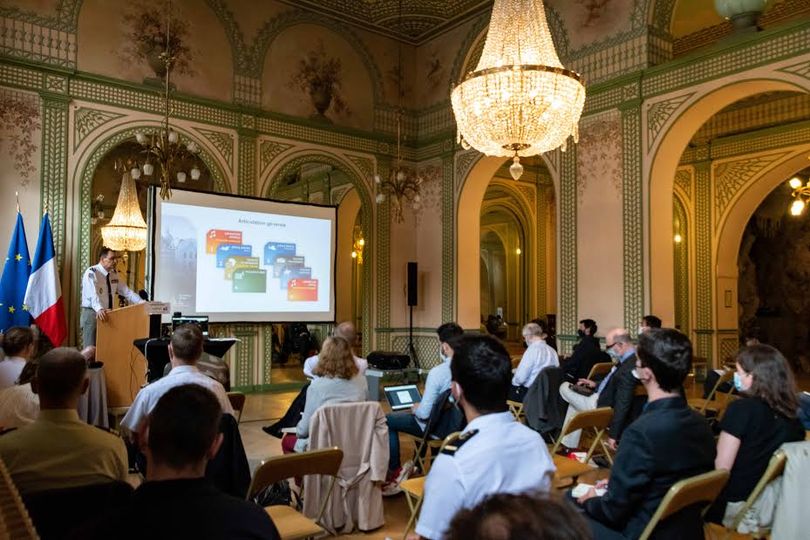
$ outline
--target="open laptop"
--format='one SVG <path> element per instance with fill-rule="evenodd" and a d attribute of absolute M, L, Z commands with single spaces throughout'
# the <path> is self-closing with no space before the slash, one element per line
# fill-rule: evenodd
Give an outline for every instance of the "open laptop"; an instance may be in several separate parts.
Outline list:
<path fill-rule="evenodd" d="M 203 336 L 206 340 L 209 336 L 209 316 L 184 316 L 182 315 L 178 316 L 176 315 L 172 317 L 172 331 L 174 331 L 178 326 L 191 323 L 199 325 Z"/>
<path fill-rule="evenodd" d="M 421 400 L 421 395 L 415 383 L 410 385 L 390 386 L 384 388 L 385 395 L 393 411 L 408 409 Z"/>

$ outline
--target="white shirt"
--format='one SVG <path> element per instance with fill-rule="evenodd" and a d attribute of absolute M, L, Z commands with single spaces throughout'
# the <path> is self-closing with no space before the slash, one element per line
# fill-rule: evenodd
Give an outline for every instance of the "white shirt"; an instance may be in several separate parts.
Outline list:
<path fill-rule="evenodd" d="M 442 362 L 431 369 L 428 373 L 426 380 L 422 399 L 413 413 L 416 420 L 422 430 L 424 431 L 433 408 L 437 400 L 441 393 L 449 389 L 451 385 L 451 365 L 452 357 L 443 357 Z"/>
<path fill-rule="evenodd" d="M 303 372 L 306 377 L 313 379 L 317 378 L 317 376 L 313 374 L 313 371 L 318 364 L 318 355 L 317 354 L 307 358 L 304 362 L 303 368 Z M 356 356 L 352 356 L 356 365 L 360 376 L 365 376 L 365 373 L 368 366 L 367 360 Z"/>
<path fill-rule="evenodd" d="M 453 455 L 442 453 L 435 460 L 426 479 L 422 509 L 415 532 L 425 538 L 438 539 L 443 538 L 450 521 L 457 511 L 463 508 L 472 508 L 488 495 L 495 493 L 513 493 L 548 492 L 555 469 L 553 461 L 543 440 L 540 435 L 524 425 L 516 422 L 510 412 L 482 415 L 468 424 L 464 432 L 478 431 L 463 443 Z"/>
<path fill-rule="evenodd" d="M 16 385 L 0 390 L 0 427 L 4 429 L 17 428 L 32 423 L 37 419 L 40 409 L 39 396 L 33 392 L 30 383 L 20 385 Z"/>
<path fill-rule="evenodd" d="M 144 301 L 123 282 L 114 270 L 107 272 L 100 263 L 89 268 L 85 273 L 82 279 L 82 298 L 81 307 L 86 308 L 91 308 L 97 312 L 102 309 L 113 309 L 116 304 L 116 295 L 122 295 L 132 304 L 140 303 Z M 107 279 L 108 273 L 110 280 L 110 288 L 112 292 L 112 305 L 110 305 L 107 284 Z"/>
<path fill-rule="evenodd" d="M 20 375 L 26 363 L 26 359 L 19 357 L 8 357 L 4 360 L 0 361 L 0 389 L 14 386 Z"/>
<path fill-rule="evenodd" d="M 218 399 L 222 408 L 223 414 L 233 414 L 233 410 L 223 386 L 217 381 L 203 374 L 196 366 L 186 365 L 180 365 L 172 369 L 169 374 L 142 388 L 138 393 L 133 403 L 121 422 L 121 426 L 130 432 L 136 432 L 145 418 L 153 409 L 161 397 L 172 388 L 187 384 L 196 384 L 204 387 L 213 392 Z"/>
<path fill-rule="evenodd" d="M 542 369 L 549 367 L 559 367 L 559 359 L 556 351 L 542 339 L 537 341 L 532 342 L 524 353 L 518 366 L 513 376 L 512 383 L 515 386 L 519 386 L 530 387 Z"/>

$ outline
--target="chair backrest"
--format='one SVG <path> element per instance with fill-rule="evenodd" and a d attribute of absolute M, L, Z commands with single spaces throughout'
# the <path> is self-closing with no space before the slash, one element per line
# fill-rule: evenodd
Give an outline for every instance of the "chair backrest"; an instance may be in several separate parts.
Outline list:
<path fill-rule="evenodd" d="M 713 502 L 722 490 L 728 480 L 729 472 L 723 469 L 718 469 L 682 480 L 671 486 L 638 540 L 648 540 L 655 529 L 663 520 L 688 507 L 700 504 L 707 507 Z"/>
<path fill-rule="evenodd" d="M 334 448 L 323 449 L 272 457 L 268 459 L 257 468 L 252 479 L 247 498 L 250 499 L 265 488 L 282 480 L 314 474 L 330 476 L 334 477 L 338 474 L 343 458 L 343 451 L 336 447 Z"/>
<path fill-rule="evenodd" d="M 720 386 L 724 383 L 730 381 L 733 377 L 734 370 L 724 369 L 720 374 L 715 384 L 707 396 L 706 400 L 712 400 L 717 392 Z M 730 394 L 731 390 L 730 388 L 729 392 Z"/>
<path fill-rule="evenodd" d="M 0 501 L 3 501 L 0 505 L 0 538 L 13 538 L 23 540 L 33 540 L 39 538 L 33 524 L 32 520 L 8 471 L 2 460 L 0 458 Z"/>
<path fill-rule="evenodd" d="M 610 407 L 603 407 L 590 410 L 580 411 L 563 426 L 562 430 L 553 447 L 552 454 L 558 450 L 564 436 L 577 430 L 592 428 L 596 436 L 591 451 L 599 441 L 603 432 L 609 425 L 613 416 L 613 409 Z"/>
<path fill-rule="evenodd" d="M 241 418 L 245 403 L 246 399 L 246 395 L 241 392 L 227 392 L 227 396 L 234 411 L 237 412 L 237 422 L 241 422 Z"/>
<path fill-rule="evenodd" d="M 590 380 L 594 380 L 595 377 L 609 373 L 614 366 L 614 362 L 599 362 L 592 366 L 587 378 Z"/>
<path fill-rule="evenodd" d="M 749 509 L 751 508 L 767 485 L 774 480 L 783 474 L 787 461 L 787 456 L 783 449 L 777 449 L 773 454 L 765 471 L 753 490 L 735 517 L 731 529 L 736 530 L 741 523 Z"/>
<path fill-rule="evenodd" d="M 431 410 L 424 432 L 425 437 L 429 438 L 433 436 L 443 438 L 450 433 L 456 432 L 463 428 L 466 422 L 463 412 L 455 405 L 451 399 L 451 391 L 448 387 L 444 392 L 440 393 Z"/>
<path fill-rule="evenodd" d="M 517 368 L 520 363 L 522 359 L 522 355 L 511 355 L 510 358 L 511 363 L 513 369 Z"/>

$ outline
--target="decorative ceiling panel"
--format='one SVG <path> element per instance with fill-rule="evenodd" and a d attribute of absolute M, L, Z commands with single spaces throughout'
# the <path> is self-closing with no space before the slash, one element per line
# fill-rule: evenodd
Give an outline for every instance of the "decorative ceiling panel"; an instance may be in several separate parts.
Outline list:
<path fill-rule="evenodd" d="M 491 8 L 492 0 L 382 0 L 281 0 L 289 5 L 313 11 L 416 45 Z"/>

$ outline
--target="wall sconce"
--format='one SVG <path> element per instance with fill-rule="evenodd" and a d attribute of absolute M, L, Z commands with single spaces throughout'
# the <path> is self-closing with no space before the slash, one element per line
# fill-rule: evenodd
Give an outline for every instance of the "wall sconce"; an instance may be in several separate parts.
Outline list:
<path fill-rule="evenodd" d="M 676 233 L 674 236 L 674 242 L 679 244 L 680 243 L 681 243 L 683 239 L 680 233 Z"/>
<path fill-rule="evenodd" d="M 351 257 L 359 264 L 363 264 L 363 252 L 365 244 L 365 240 L 362 236 L 362 232 L 359 227 L 355 227 L 353 234 L 353 242 L 352 246 Z"/>
<path fill-rule="evenodd" d="M 518 246 L 515 251 L 516 255 L 521 255 L 522 252 L 520 248 Z"/>

